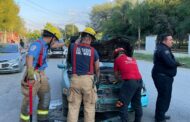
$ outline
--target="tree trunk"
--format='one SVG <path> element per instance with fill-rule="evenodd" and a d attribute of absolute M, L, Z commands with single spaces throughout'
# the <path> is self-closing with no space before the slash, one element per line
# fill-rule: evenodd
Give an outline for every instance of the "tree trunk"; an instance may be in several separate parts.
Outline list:
<path fill-rule="evenodd" d="M 141 47 L 141 29 L 139 25 L 138 30 L 138 48 L 140 51 Z"/>
<path fill-rule="evenodd" d="M 7 43 L 7 32 L 5 30 L 4 32 L 3 36 L 4 34 L 3 39 L 3 43 Z"/>

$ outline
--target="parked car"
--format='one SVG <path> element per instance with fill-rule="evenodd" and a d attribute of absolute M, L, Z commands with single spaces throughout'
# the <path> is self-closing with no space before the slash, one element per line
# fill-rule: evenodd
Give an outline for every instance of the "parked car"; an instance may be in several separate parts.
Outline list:
<path fill-rule="evenodd" d="M 68 52 L 68 47 L 64 46 L 63 49 L 63 55 L 66 59 Z"/>
<path fill-rule="evenodd" d="M 48 55 L 50 57 L 59 57 L 63 56 L 63 48 L 61 47 L 59 48 L 53 48 L 49 50 Z"/>
<path fill-rule="evenodd" d="M 64 47 L 60 47 L 58 48 L 51 48 L 48 53 L 48 56 L 51 57 L 60 57 L 64 56 L 63 52 L 64 54 Z M 59 42 L 57 43 L 64 42 L 60 40 L 61 41 L 57 41 Z"/>
<path fill-rule="evenodd" d="M 97 50 L 99 52 L 100 58 L 100 82 L 96 84 L 97 88 L 97 91 L 98 99 L 96 103 L 96 112 L 100 113 L 111 112 L 115 112 L 119 110 L 116 106 L 116 102 L 120 99 L 118 97 L 119 95 L 119 90 L 121 86 L 122 82 L 122 81 L 115 84 L 113 83 L 115 80 L 113 66 L 113 62 L 112 53 L 115 47 L 119 47 L 121 46 L 116 44 L 120 43 L 116 41 L 116 43 L 115 44 L 115 40 L 111 40 L 111 41 L 99 44 L 95 44 L 94 46 Z M 68 109 L 67 102 L 68 88 L 69 90 L 70 85 L 71 69 L 73 68 L 68 68 L 67 63 L 65 62 L 62 64 L 58 64 L 58 68 L 62 70 L 62 82 L 61 80 L 63 91 L 62 90 L 63 101 L 63 111 L 66 115 Z M 141 94 L 141 102 L 143 107 L 146 107 L 148 104 L 148 99 L 145 86 L 144 84 Z M 133 111 L 134 110 L 130 107 L 132 106 L 130 104 L 128 108 L 129 111 Z M 129 44 L 130 43 L 123 42 L 122 46 L 125 43 L 125 46 Z"/>
<path fill-rule="evenodd" d="M 22 50 L 22 48 L 20 48 L 19 44 L 0 44 L 0 73 L 7 73 L 22 72 L 23 69 L 26 62 L 26 51 Z"/>

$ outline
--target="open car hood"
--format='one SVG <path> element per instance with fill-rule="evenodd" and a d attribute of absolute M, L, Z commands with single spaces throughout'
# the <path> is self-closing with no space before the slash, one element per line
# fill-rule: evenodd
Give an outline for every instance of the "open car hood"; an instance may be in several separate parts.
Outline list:
<path fill-rule="evenodd" d="M 99 55 L 101 63 L 102 62 L 112 62 L 114 61 L 113 56 L 113 52 L 116 48 L 121 47 L 125 49 L 127 54 L 132 55 L 133 51 L 132 45 L 130 41 L 129 43 L 129 40 L 125 38 L 116 38 L 112 39 L 108 41 L 95 42 L 90 45 L 95 48 L 97 51 Z"/>

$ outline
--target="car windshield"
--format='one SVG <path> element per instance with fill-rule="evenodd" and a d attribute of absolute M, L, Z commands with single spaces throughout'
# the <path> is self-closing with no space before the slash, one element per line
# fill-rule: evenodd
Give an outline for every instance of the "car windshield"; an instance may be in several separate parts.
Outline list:
<path fill-rule="evenodd" d="M 18 46 L 16 45 L 2 44 L 4 45 L 0 45 L 0 53 L 17 53 L 18 51 Z"/>

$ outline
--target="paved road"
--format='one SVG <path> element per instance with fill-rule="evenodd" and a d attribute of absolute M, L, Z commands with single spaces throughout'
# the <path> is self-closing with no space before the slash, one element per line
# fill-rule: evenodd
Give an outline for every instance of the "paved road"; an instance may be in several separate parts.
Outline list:
<path fill-rule="evenodd" d="M 18 73 L 14 74 L 8 74 L 0 75 L 0 122 L 18 122 L 20 109 L 20 106 L 22 98 L 20 87 L 20 80 L 23 74 L 24 73 Z M 190 96 L 190 81 L 189 83 L 190 75 L 190 70 L 188 69 L 179 68 L 177 76 L 175 78 L 173 89 L 173 94 L 170 108 L 168 112 L 169 116 L 170 114 L 172 118 L 169 122 L 190 122 Z M 155 104 L 157 93 L 153 84 L 153 83 L 150 72 L 152 67 L 152 63 L 144 61 L 138 61 L 139 67 L 141 72 L 148 91 L 149 99 L 149 106 L 146 108 L 144 110 L 143 122 L 154 122 L 154 116 Z M 47 62 L 49 63 L 49 67 L 47 69 L 46 74 L 48 75 L 51 87 L 51 102 L 59 104 L 61 100 L 61 84 L 60 86 L 61 75 L 60 71 L 57 67 L 56 65 L 62 61 L 61 59 L 51 59 Z"/>
<path fill-rule="evenodd" d="M 0 75 L 0 122 L 18 122 L 14 120 L 18 120 L 19 117 L 18 114 L 20 110 L 21 97 L 20 92 L 21 92 L 20 87 L 20 80 L 23 73 L 19 73 L 15 74 L 8 74 Z"/>
<path fill-rule="evenodd" d="M 20 82 L 23 75 L 24 70 L 22 73 L 10 74 L 0 74 L 0 122 L 19 122 L 19 116 L 21 103 L 22 99 Z M 62 60 L 58 59 L 51 59 L 47 62 L 49 63 L 49 67 L 47 68 L 46 73 L 48 76 L 50 82 L 51 88 L 51 103 L 56 104 L 60 104 L 61 98 L 61 81 L 60 83 L 61 77 L 61 73 L 59 69 L 58 69 L 56 65 L 59 63 L 61 63 Z M 37 99 L 36 97 L 36 102 L 34 107 L 36 108 L 37 106 Z"/>
<path fill-rule="evenodd" d="M 190 99 L 190 81 L 189 83 L 190 75 L 190 69 L 178 68 L 178 72 L 176 78 L 175 76 L 173 87 L 173 91 L 170 109 L 169 108 L 168 115 L 171 115 L 171 117 L 172 117 L 170 121 L 167 122 L 190 122 Z M 138 61 L 138 64 L 141 72 L 143 76 L 143 79 L 146 85 L 148 92 L 149 99 L 149 103 L 148 107 L 144 109 L 144 111 L 143 122 L 153 122 L 154 120 L 155 103 L 156 101 L 157 93 L 151 77 L 151 73 L 152 63 L 144 61 Z"/>

